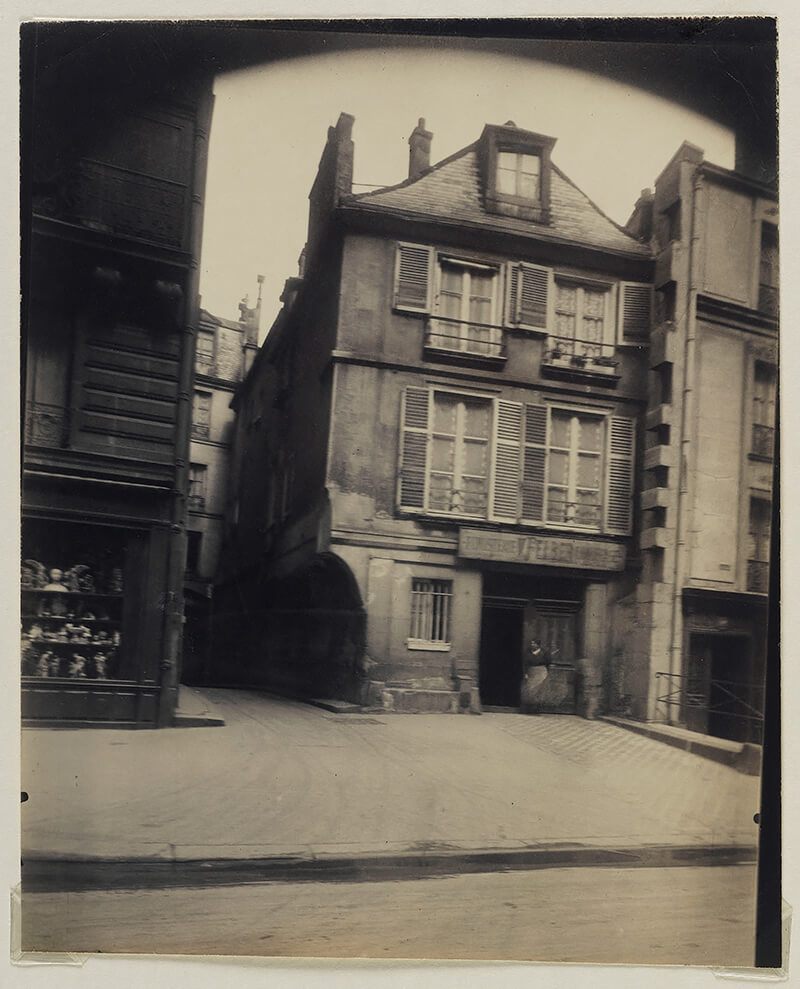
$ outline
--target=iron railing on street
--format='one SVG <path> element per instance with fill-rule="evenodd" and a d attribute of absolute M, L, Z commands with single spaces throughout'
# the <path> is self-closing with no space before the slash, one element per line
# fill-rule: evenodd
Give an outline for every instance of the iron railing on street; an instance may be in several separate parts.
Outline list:
<path fill-rule="evenodd" d="M 656 681 L 663 681 L 659 688 L 665 692 L 657 695 L 656 702 L 666 709 L 666 721 L 673 724 L 686 722 L 689 711 L 705 712 L 709 717 L 733 719 L 759 729 L 763 724 L 763 714 L 764 688 L 763 684 L 718 679 L 714 678 L 707 680 L 696 675 L 678 674 L 660 671 L 655 673 Z"/>

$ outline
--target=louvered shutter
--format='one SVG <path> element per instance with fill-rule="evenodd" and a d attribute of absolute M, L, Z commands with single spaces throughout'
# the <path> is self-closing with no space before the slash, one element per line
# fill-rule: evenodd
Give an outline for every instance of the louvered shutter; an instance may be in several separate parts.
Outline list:
<path fill-rule="evenodd" d="M 547 329 L 550 297 L 551 272 L 549 268 L 523 263 L 513 263 L 508 266 L 506 318 L 507 323 L 529 329 Z"/>
<path fill-rule="evenodd" d="M 631 531 L 634 466 L 635 420 L 627 417 L 610 417 L 608 429 L 608 464 L 605 507 L 605 528 L 607 532 L 626 536 Z"/>
<path fill-rule="evenodd" d="M 538 522 L 544 520 L 546 470 L 547 406 L 528 404 L 525 407 L 525 429 L 522 480 L 522 517 L 523 521 Z"/>
<path fill-rule="evenodd" d="M 401 413 L 401 427 L 398 475 L 398 506 L 408 509 L 423 509 L 425 505 L 428 448 L 430 391 L 426 388 L 408 387 L 403 395 Z"/>
<path fill-rule="evenodd" d="M 619 343 L 637 343 L 648 342 L 651 322 L 653 293 L 652 286 L 640 283 L 623 282 L 620 286 L 619 311 Z"/>
<path fill-rule="evenodd" d="M 496 520 L 517 522 L 520 514 L 520 473 L 522 426 L 522 404 L 499 400 L 496 409 L 494 466 L 491 504 L 491 517 Z"/>
<path fill-rule="evenodd" d="M 425 313 L 430 312 L 430 293 L 433 250 L 428 246 L 403 243 L 398 243 L 396 255 L 393 308 L 405 311 Z"/>

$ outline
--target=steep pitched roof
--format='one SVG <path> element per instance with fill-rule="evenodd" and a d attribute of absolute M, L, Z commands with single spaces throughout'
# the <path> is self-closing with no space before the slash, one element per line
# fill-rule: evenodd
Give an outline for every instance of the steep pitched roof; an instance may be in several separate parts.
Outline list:
<path fill-rule="evenodd" d="M 343 205 L 361 206 L 382 211 L 418 214 L 422 217 L 444 219 L 547 240 L 576 243 L 592 247 L 644 257 L 650 256 L 650 250 L 608 217 L 555 166 L 551 165 L 550 210 L 551 223 L 545 224 L 491 213 L 485 209 L 481 192 L 477 146 L 471 145 L 434 166 L 417 179 L 404 182 L 396 186 L 356 195 L 343 200 Z"/>

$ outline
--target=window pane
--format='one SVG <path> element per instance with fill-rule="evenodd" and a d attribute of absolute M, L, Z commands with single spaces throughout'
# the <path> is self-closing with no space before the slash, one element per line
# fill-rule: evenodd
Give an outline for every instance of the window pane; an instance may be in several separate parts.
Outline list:
<path fill-rule="evenodd" d="M 566 521 L 567 512 L 566 491 L 560 488 L 548 487 L 548 506 L 547 519 L 551 522 L 562 523 Z"/>
<path fill-rule="evenodd" d="M 568 482 L 568 473 L 569 457 L 567 453 L 555 452 L 551 452 L 549 466 L 549 479 L 551 483 L 566 486 Z"/>
<path fill-rule="evenodd" d="M 579 435 L 578 448 L 582 450 L 600 452 L 602 444 L 602 421 L 597 419 L 579 418 Z"/>
<path fill-rule="evenodd" d="M 471 475 L 478 475 L 485 476 L 487 473 L 487 460 L 488 444 L 481 441 L 475 441 L 467 440 L 464 445 L 464 454 L 463 473 Z"/>
<path fill-rule="evenodd" d="M 490 407 L 488 403 L 470 403 L 465 405 L 465 435 L 472 437 L 477 437 L 488 438 L 490 426 Z"/>
<path fill-rule="evenodd" d="M 578 463 L 577 484 L 583 488 L 593 488 L 598 489 L 600 486 L 600 457 L 594 455 L 580 454 L 578 458 Z"/>
<path fill-rule="evenodd" d="M 570 426 L 572 417 L 568 414 L 553 412 L 551 418 L 551 446 L 565 448 L 569 447 L 569 440 Z"/>
<path fill-rule="evenodd" d="M 435 399 L 434 420 L 434 431 L 438 433 L 446 433 L 454 435 L 456 430 L 456 416 L 458 401 L 447 396 L 441 396 L 437 395 Z"/>
<path fill-rule="evenodd" d="M 472 478 L 464 477 L 462 480 L 462 503 L 463 511 L 467 514 L 481 515 L 485 513 L 487 499 L 486 482 L 486 478 Z"/>
<path fill-rule="evenodd" d="M 432 447 L 432 468 L 439 471 L 450 472 L 454 471 L 454 459 L 455 443 L 453 439 L 438 437 L 434 437 Z"/>
<path fill-rule="evenodd" d="M 500 151 L 497 156 L 497 174 L 496 179 L 497 191 L 502 194 L 509 195 L 516 195 L 517 153 Z"/>
<path fill-rule="evenodd" d="M 540 161 L 538 156 L 530 155 L 521 155 L 520 169 L 521 167 L 519 193 L 522 197 L 530 199 L 539 199 L 539 183 Z"/>
<path fill-rule="evenodd" d="M 577 290 L 575 286 L 568 285 L 561 283 L 557 283 L 556 288 L 556 307 L 560 312 L 575 313 L 577 306 Z"/>
<path fill-rule="evenodd" d="M 585 491 L 577 490 L 577 500 L 576 515 L 575 520 L 577 524 L 589 526 L 599 526 L 600 518 L 599 493 L 595 491 Z"/>
<path fill-rule="evenodd" d="M 432 473 L 430 480 L 429 500 L 430 508 L 435 511 L 449 512 L 451 509 L 453 484 L 452 486 L 452 476 L 443 474 Z"/>
<path fill-rule="evenodd" d="M 584 289 L 584 312 L 585 316 L 602 317 L 604 314 L 606 292 L 590 289 Z"/>

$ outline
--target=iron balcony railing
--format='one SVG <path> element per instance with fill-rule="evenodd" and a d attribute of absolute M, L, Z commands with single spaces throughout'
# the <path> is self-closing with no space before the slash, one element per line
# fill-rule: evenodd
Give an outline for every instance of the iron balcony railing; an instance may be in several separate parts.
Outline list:
<path fill-rule="evenodd" d="M 685 722 L 687 711 L 692 709 L 719 717 L 735 719 L 759 726 L 763 724 L 764 686 L 757 683 L 704 678 L 694 675 L 669 673 L 660 671 L 655 673 L 656 681 L 665 681 L 660 688 L 666 692 L 657 695 L 656 702 L 666 708 L 666 720 L 671 723 Z"/>
<path fill-rule="evenodd" d="M 619 363 L 614 360 L 615 347 L 613 343 L 570 337 L 549 335 L 550 346 L 545 355 L 545 360 L 550 362 L 567 360 L 576 367 L 594 367 L 615 369 Z"/>
<path fill-rule="evenodd" d="M 461 320 L 448 317 L 437 316 L 429 319 L 426 326 L 424 343 L 426 348 L 502 360 L 506 359 L 506 343 L 503 328 L 496 325 Z"/>

